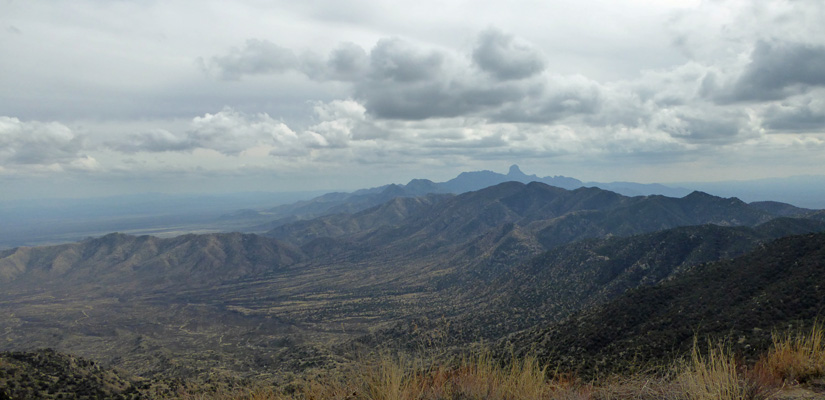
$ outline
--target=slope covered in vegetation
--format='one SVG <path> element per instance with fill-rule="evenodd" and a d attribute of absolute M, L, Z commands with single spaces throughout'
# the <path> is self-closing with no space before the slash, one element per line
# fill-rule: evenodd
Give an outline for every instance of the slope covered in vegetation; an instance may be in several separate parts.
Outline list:
<path fill-rule="evenodd" d="M 521 354 L 535 354 L 542 361 L 587 375 L 644 368 L 649 364 L 657 364 L 689 351 L 695 337 L 728 339 L 737 353 L 748 359 L 753 359 L 771 345 L 771 331 L 811 323 L 825 312 L 825 234 L 810 234 L 779 239 L 736 259 L 700 265 L 674 279 L 655 286 L 635 289 L 602 306 L 576 314 L 561 323 L 532 329 L 509 338 L 508 342 Z"/>

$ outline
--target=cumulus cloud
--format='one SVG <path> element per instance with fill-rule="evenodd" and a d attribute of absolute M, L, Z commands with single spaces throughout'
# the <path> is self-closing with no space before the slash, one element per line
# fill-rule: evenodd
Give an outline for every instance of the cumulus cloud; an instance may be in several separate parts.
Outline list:
<path fill-rule="evenodd" d="M 572 77 L 555 77 L 548 82 L 546 87 L 532 95 L 520 97 L 519 101 L 506 104 L 491 114 L 492 120 L 512 122 L 550 123 L 571 116 L 594 114 L 599 110 L 604 99 L 603 94 L 604 88 L 599 84 L 580 76 Z"/>
<path fill-rule="evenodd" d="M 317 103 L 314 108 L 315 115 L 320 121 L 303 132 L 303 143 L 311 148 L 344 148 L 349 146 L 349 142 L 354 139 L 363 139 L 367 137 L 354 137 L 354 131 L 365 124 L 365 108 L 357 102 L 350 100 L 338 100 L 328 103 Z"/>
<path fill-rule="evenodd" d="M 512 36 L 495 29 L 489 29 L 479 34 L 477 45 L 472 54 L 472 58 L 478 67 L 500 80 L 523 79 L 539 73 L 545 69 L 545 64 L 542 54 L 528 44 L 518 41 Z"/>
<path fill-rule="evenodd" d="M 515 79 L 516 77 L 527 78 L 521 72 L 529 70 L 532 58 L 538 59 L 534 52 L 510 37 L 490 30 L 477 51 L 490 68 L 496 67 L 498 72 L 492 74 L 469 71 L 471 62 L 459 55 L 418 46 L 399 38 L 380 39 L 368 53 L 361 47 L 351 43 L 343 43 L 333 50 L 326 59 L 310 53 L 304 54 L 296 64 L 279 64 L 284 68 L 224 68 L 223 76 L 234 78 L 253 73 L 281 73 L 290 69 L 298 70 L 311 79 L 320 81 L 335 80 L 352 82 L 352 93 L 367 109 L 369 114 L 377 118 L 417 120 L 431 118 L 442 118 L 463 115 L 473 115 L 533 96 L 544 87 L 542 82 Z M 235 60 L 230 65 L 256 65 L 257 55 L 248 62 L 241 62 L 237 55 L 249 53 L 235 49 L 227 56 L 213 57 L 213 60 Z M 517 59 L 509 66 L 501 59 L 497 67 L 491 64 L 494 51 L 499 56 L 512 56 Z M 285 49 L 269 44 L 280 50 L 268 53 L 285 54 Z M 571 98 L 558 101 L 569 100 L 566 105 L 579 100 Z M 266 41 L 256 40 L 246 43 L 261 43 Z M 285 57 L 273 56 L 266 58 L 281 59 Z M 496 75 L 506 76 L 502 82 Z"/>
<path fill-rule="evenodd" d="M 376 118 L 411 120 L 419 120 L 431 118 L 446 118 L 464 115 L 474 115 L 522 98 L 528 93 L 536 91 L 542 86 L 520 82 L 496 82 L 475 74 L 468 74 L 459 57 L 417 47 L 400 39 L 387 39 L 379 41 L 370 53 L 370 72 L 364 79 L 357 82 L 354 87 L 354 96 L 363 102 L 369 114 Z"/>
<path fill-rule="evenodd" d="M 765 111 L 763 116 L 764 120 L 764 126 L 769 129 L 776 131 L 787 132 L 821 132 L 825 126 L 825 101 L 822 96 L 825 96 L 820 90 L 817 97 L 810 97 L 782 103 L 769 106 Z"/>
<path fill-rule="evenodd" d="M 369 53 L 353 43 L 343 43 L 333 50 L 326 59 L 312 54 L 304 54 L 299 62 L 279 63 L 277 68 L 251 68 L 266 63 L 254 62 L 260 59 L 293 60 L 291 51 L 261 40 L 249 40 L 244 50 L 235 49 L 226 56 L 213 58 L 213 60 L 233 60 L 219 64 L 233 65 L 224 69 L 224 75 L 231 77 L 255 73 L 282 73 L 289 68 L 299 70 L 312 80 L 338 80 L 352 82 L 352 93 L 371 117 L 379 119 L 414 120 L 468 116 L 487 118 L 494 121 L 542 123 L 556 121 L 570 116 L 594 114 L 603 103 L 602 88 L 595 82 L 579 76 L 565 77 L 556 75 L 546 79 L 538 79 L 545 67 L 543 56 L 533 47 L 495 29 L 489 29 L 479 35 L 475 49 L 469 57 L 419 46 L 398 38 L 387 38 L 379 40 Z M 270 51 L 247 51 L 263 46 Z"/>
<path fill-rule="evenodd" d="M 695 93 L 702 70 L 694 66 L 656 75 L 655 83 L 627 85 L 620 90 L 636 94 L 605 95 L 611 90 L 605 85 L 578 75 L 543 74 L 544 58 L 537 50 L 511 36 L 490 28 L 480 34 L 473 54 L 465 55 L 426 48 L 398 38 L 380 39 L 369 52 L 352 43 L 342 43 L 325 58 L 308 53 L 301 57 L 300 65 L 296 65 L 308 78 L 319 81 L 334 80 L 351 82 L 352 97 L 362 105 L 369 118 L 411 121 L 460 117 L 482 118 L 494 122 L 521 123 L 554 123 L 573 117 L 591 123 L 637 123 L 642 106 L 630 107 L 628 100 L 643 103 L 651 99 L 660 104 L 684 103 Z M 379 129 L 373 129 L 369 136 L 387 134 Z M 614 110 L 612 115 L 597 115 L 604 110 Z M 369 131 L 363 125 L 357 131 Z M 281 73 L 273 69 L 268 73 Z"/>
<path fill-rule="evenodd" d="M 343 42 L 330 52 L 329 57 L 325 58 L 313 52 L 305 52 L 300 57 L 300 65 L 298 69 L 311 79 L 318 81 L 343 81 L 354 82 L 364 79 L 369 72 L 370 66 L 370 59 L 366 52 L 362 47 L 350 42 Z"/>
<path fill-rule="evenodd" d="M 622 153 L 661 151 L 673 153 L 749 141 L 771 130 L 802 131 L 821 122 L 823 113 L 819 103 L 780 105 L 771 102 L 810 92 L 825 83 L 825 47 L 812 43 L 760 40 L 752 48 L 738 47 L 720 64 L 709 62 L 698 49 L 693 60 L 662 69 L 641 71 L 636 78 L 611 82 L 600 82 L 581 75 L 564 75 L 549 71 L 545 56 L 536 48 L 510 34 L 491 28 L 479 33 L 470 54 L 419 45 L 399 38 L 380 39 L 370 51 L 351 43 L 342 43 L 324 57 L 309 53 L 273 68 L 234 68 L 241 74 L 300 71 L 313 81 L 348 81 L 351 99 L 315 104 L 316 123 L 297 133 L 290 131 L 296 147 L 308 152 L 346 149 L 355 154 L 380 143 L 382 154 L 411 152 L 409 144 L 441 155 L 454 150 L 490 154 L 513 152 L 524 144 L 522 154 L 563 154 L 590 149 L 621 149 Z M 153 141 L 171 148 L 193 148 L 209 140 L 191 138 L 192 131 L 184 139 L 162 136 Z M 272 59 L 292 59 L 293 52 L 270 43 Z M 544 146 L 532 135 L 554 138 Z M 760 106 L 741 106 L 740 101 L 760 102 Z M 226 149 L 217 149 L 226 154 L 234 154 Z"/>
<path fill-rule="evenodd" d="M 781 145 L 820 146 L 825 133 L 825 23 L 825 2 L 770 0 L 754 2 L 733 1 L 609 3 L 588 11 L 559 4 L 510 6 L 507 13 L 498 5 L 466 3 L 434 16 L 430 3 L 388 7 L 371 4 L 356 25 L 327 19 L 314 7 L 261 8 L 239 3 L 232 6 L 191 8 L 158 2 L 129 2 L 135 7 L 103 8 L 82 0 L 80 17 L 45 22 L 41 1 L 12 10 L 15 27 L 4 25 L 10 71 L 0 76 L 7 90 L 0 97 L 7 114 L 27 121 L 63 119 L 66 125 L 4 120 L 0 140 L 0 170 L 13 173 L 24 170 L 86 170 L 100 168 L 95 158 L 109 171 L 183 171 L 296 170 L 321 164 L 339 167 L 359 163 L 447 164 L 491 168 L 473 160 L 557 157 L 589 167 L 611 157 L 638 157 L 642 166 L 656 154 L 700 158 L 719 149 L 748 149 L 748 156 L 770 153 Z M 123 30 L 112 24 L 87 24 L 89 15 L 100 21 L 121 21 L 125 11 L 140 29 Z M 231 16 L 218 36 L 206 23 L 222 13 Z M 77 45 L 67 48 L 42 45 L 57 35 Z M 192 75 L 192 58 L 197 57 L 207 76 Z M 776 153 L 801 165 L 798 152 L 783 150 Z M 353 7 L 330 2 L 333 12 Z M 618 7 L 634 18 L 616 18 Z M 48 30 L 30 30 L 47 22 Z"/>
<path fill-rule="evenodd" d="M 710 67 L 694 62 L 689 62 L 668 70 L 654 70 L 642 71 L 639 78 L 631 82 L 627 82 L 622 85 L 625 89 L 630 90 L 643 102 L 649 102 L 661 107 L 669 107 L 683 105 L 693 102 L 698 98 L 703 96 L 707 91 L 712 90 L 713 81 L 716 71 Z"/>
<path fill-rule="evenodd" d="M 320 73 L 313 74 L 310 70 L 306 72 L 310 77 L 344 81 L 356 81 L 362 79 L 368 73 L 370 60 L 367 54 L 363 48 L 353 43 L 345 42 L 340 44 L 336 49 L 332 50 Z"/>
<path fill-rule="evenodd" d="M 754 134 L 749 128 L 750 117 L 745 113 L 734 111 L 707 113 L 692 109 L 684 110 L 662 110 L 652 117 L 652 127 L 660 130 L 679 140 L 689 143 L 714 145 L 732 143 L 749 137 Z"/>
<path fill-rule="evenodd" d="M 541 118 L 503 109 L 514 109 L 536 100 L 567 102 L 567 110 L 572 111 L 585 101 L 570 93 L 545 94 L 548 84 L 540 80 L 519 79 L 530 77 L 514 70 L 528 71 L 529 58 L 520 53 L 525 49 L 513 43 L 515 39 L 490 30 L 482 39 L 482 46 L 477 49 L 478 54 L 489 67 L 498 69 L 474 71 L 471 67 L 473 61 L 455 53 L 451 54 L 419 48 L 400 39 L 381 40 L 370 53 L 371 69 L 366 78 L 355 83 L 354 96 L 363 102 L 369 115 L 378 119 L 421 120 L 433 118 L 472 117 L 485 117 L 495 120 L 504 119 L 526 121 L 535 121 Z M 497 51 L 499 56 L 510 51 L 516 59 L 512 65 L 493 65 L 492 54 Z M 497 40 L 504 43 L 489 43 Z M 485 47 L 499 47 L 493 50 Z"/>
<path fill-rule="evenodd" d="M 186 130 L 176 133 L 161 129 L 153 129 L 127 135 L 123 140 L 107 141 L 106 147 L 126 154 L 145 153 L 192 152 L 198 149 L 211 150 L 226 156 L 239 156 L 256 149 L 277 157 L 295 157 L 308 155 L 312 150 L 348 148 L 352 141 L 371 140 L 385 137 L 385 132 L 367 120 L 365 107 L 354 100 L 335 100 L 327 103 L 319 102 L 314 105 L 315 122 L 304 130 L 296 131 L 265 113 L 249 114 L 227 107 L 216 113 L 209 113 L 192 118 Z"/>
<path fill-rule="evenodd" d="M 779 100 L 795 94 L 802 93 L 813 87 L 825 86 L 825 46 L 796 43 L 758 41 L 751 55 L 751 60 L 739 78 L 735 83 L 730 94 L 722 97 L 723 100 L 742 101 L 758 101 Z"/>
<path fill-rule="evenodd" d="M 473 81 L 460 79 L 454 81 L 445 76 L 440 80 L 409 85 L 378 85 L 368 81 L 358 85 L 355 92 L 356 97 L 362 100 L 372 116 L 379 118 L 409 120 L 421 120 L 425 119 L 475 115 L 485 110 L 497 107 L 505 103 L 522 99 L 526 89 L 515 85 L 473 85 Z"/>
<path fill-rule="evenodd" d="M 382 81 L 414 82 L 433 79 L 443 72 L 441 68 L 444 56 L 438 52 L 419 49 L 403 40 L 395 38 L 380 39 L 370 53 L 371 69 L 370 79 Z"/>
<path fill-rule="evenodd" d="M 181 133 L 174 133 L 161 129 L 155 129 L 129 135 L 123 141 L 109 141 L 108 147 L 124 153 L 153 152 L 169 152 L 192 151 L 196 149 L 207 149 L 229 156 L 236 156 L 247 150 L 258 146 L 271 147 L 294 147 L 297 136 L 288 126 L 265 113 L 247 114 L 228 107 L 214 114 L 209 113 L 193 118 L 189 125 L 189 129 Z"/>
<path fill-rule="evenodd" d="M 214 150 L 226 155 L 237 155 L 252 147 L 259 146 L 282 145 L 290 142 L 295 137 L 295 133 L 282 122 L 275 120 L 265 113 L 250 115 L 236 111 L 230 108 L 225 108 L 220 112 L 213 114 L 208 113 L 201 117 L 196 117 L 192 120 L 190 129 L 186 134 L 187 140 L 191 142 L 193 147 Z"/>
<path fill-rule="evenodd" d="M 68 166 L 74 164 L 92 167 L 97 163 L 90 157 L 84 154 L 84 138 L 80 135 L 75 134 L 70 128 L 60 123 L 54 122 L 22 121 L 16 118 L 1 116 L 0 121 L 0 163 L 7 167 L 16 165 L 21 167 L 32 166 Z"/>
<path fill-rule="evenodd" d="M 339 47 L 332 51 L 327 64 L 333 78 L 340 80 L 356 80 L 364 76 L 369 67 L 369 59 L 365 51 L 359 46 L 353 43 L 346 42 L 339 45 Z"/>

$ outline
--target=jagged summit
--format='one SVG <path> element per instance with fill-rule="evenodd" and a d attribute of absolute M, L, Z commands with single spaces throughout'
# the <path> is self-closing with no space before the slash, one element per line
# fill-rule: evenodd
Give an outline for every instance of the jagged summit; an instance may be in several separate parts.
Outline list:
<path fill-rule="evenodd" d="M 517 178 L 525 177 L 529 177 L 521 171 L 518 165 L 514 164 L 510 166 L 507 176 L 510 177 L 519 177 Z"/>

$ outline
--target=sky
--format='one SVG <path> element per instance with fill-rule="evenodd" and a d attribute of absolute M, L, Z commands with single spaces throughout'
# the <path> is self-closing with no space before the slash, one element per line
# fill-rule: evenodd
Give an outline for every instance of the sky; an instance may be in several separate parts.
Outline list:
<path fill-rule="evenodd" d="M 81 197 L 146 192 L 213 192 L 354 189 L 419 178 L 444 181 L 463 171 L 488 169 L 501 172 L 518 163 L 527 174 L 568 176 L 587 181 L 681 182 L 758 179 L 824 173 L 825 160 L 825 2 L 817 0 L 776 1 L 620 0 L 413 1 L 354 0 L 350 1 L 180 0 L 0 0 L 0 199 L 40 197 Z"/>

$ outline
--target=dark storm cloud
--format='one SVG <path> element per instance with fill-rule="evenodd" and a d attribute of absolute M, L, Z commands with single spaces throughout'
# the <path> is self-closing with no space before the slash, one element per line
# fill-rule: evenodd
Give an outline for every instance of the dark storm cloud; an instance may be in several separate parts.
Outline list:
<path fill-rule="evenodd" d="M 274 73 L 282 73 L 295 68 L 299 65 L 297 57 L 291 50 L 284 48 L 265 40 L 249 39 L 242 48 L 233 48 L 227 55 L 212 57 L 210 66 L 216 67 L 222 79 L 233 80 L 239 79 L 244 75 L 252 75 Z"/>
<path fill-rule="evenodd" d="M 825 108 L 822 104 L 818 107 L 810 102 L 805 104 L 797 105 L 771 105 L 765 112 L 763 116 L 764 119 L 763 126 L 769 129 L 777 131 L 796 132 L 807 132 L 822 131 L 825 127 Z"/>
<path fill-rule="evenodd" d="M 501 80 L 524 79 L 539 73 L 545 69 L 544 60 L 540 53 L 528 45 L 516 42 L 514 37 L 494 29 L 489 29 L 479 34 L 477 45 L 472 54 L 472 58 L 476 65 L 484 71 Z"/>
<path fill-rule="evenodd" d="M 758 41 L 751 55 L 751 60 L 743 73 L 735 83 L 730 94 L 723 96 L 722 100 L 733 101 L 766 101 L 783 99 L 791 95 L 804 92 L 814 86 L 825 86 L 825 46 L 819 46 L 797 43 L 770 43 L 763 41 Z"/>

